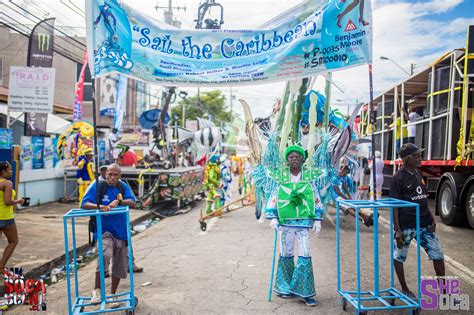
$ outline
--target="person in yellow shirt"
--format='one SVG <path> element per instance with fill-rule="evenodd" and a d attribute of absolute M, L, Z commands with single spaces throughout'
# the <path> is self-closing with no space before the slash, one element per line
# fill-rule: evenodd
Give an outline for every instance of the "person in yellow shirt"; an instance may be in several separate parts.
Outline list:
<path fill-rule="evenodd" d="M 79 157 L 78 164 L 77 163 L 78 169 L 76 176 L 78 184 L 79 196 L 79 204 L 81 204 L 84 195 L 91 182 L 95 180 L 94 168 L 93 159 L 93 152 L 92 148 L 88 148 L 84 150 L 83 155 Z"/>
<path fill-rule="evenodd" d="M 387 130 L 392 130 L 395 126 L 396 146 L 396 151 L 398 156 L 400 150 L 401 144 L 401 140 L 403 137 L 403 142 L 404 144 L 408 142 L 408 131 L 406 127 L 401 128 L 402 124 L 406 124 L 406 122 L 401 118 L 403 117 L 398 117 L 392 124 L 388 125 Z M 392 113 L 392 121 L 394 117 L 394 113 Z"/>
<path fill-rule="evenodd" d="M 13 184 L 11 180 L 12 174 L 12 168 L 10 163 L 6 161 L 2 161 L 0 164 L 0 233 L 3 232 L 7 239 L 8 243 L 4 251 L 0 264 L 0 270 L 4 269 L 7 263 L 18 243 L 18 235 L 14 217 L 14 206 L 19 204 L 22 205 L 26 202 L 24 198 L 15 200 L 16 196 L 16 192 L 13 188 Z"/>

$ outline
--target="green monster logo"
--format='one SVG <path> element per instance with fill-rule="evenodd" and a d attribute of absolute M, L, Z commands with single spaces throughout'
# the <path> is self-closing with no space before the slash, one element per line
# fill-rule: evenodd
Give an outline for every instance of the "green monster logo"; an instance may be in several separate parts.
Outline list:
<path fill-rule="evenodd" d="M 43 53 L 49 50 L 50 34 L 40 33 L 36 36 L 38 36 L 38 49 Z"/>

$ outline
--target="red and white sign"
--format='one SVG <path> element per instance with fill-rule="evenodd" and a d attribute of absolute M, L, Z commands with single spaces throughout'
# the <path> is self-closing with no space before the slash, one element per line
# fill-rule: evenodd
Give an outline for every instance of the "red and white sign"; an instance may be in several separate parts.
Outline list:
<path fill-rule="evenodd" d="M 357 28 L 356 26 L 350 18 L 346 26 L 345 31 L 345 32 L 352 31 L 356 30 Z"/>
<path fill-rule="evenodd" d="M 53 109 L 54 94 L 55 72 L 54 68 L 23 67 L 11 66 L 10 71 L 8 105 L 9 111 L 37 113 L 52 113 Z"/>

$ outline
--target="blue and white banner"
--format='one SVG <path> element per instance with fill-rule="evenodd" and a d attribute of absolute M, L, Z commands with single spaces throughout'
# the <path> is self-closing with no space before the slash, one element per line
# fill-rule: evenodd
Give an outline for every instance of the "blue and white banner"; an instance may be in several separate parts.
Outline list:
<path fill-rule="evenodd" d="M 118 75 L 117 88 L 117 96 L 115 109 L 114 116 L 114 128 L 120 131 L 122 127 L 123 121 L 125 115 L 126 107 L 126 103 L 127 85 L 128 81 L 127 77 L 126 77 L 122 75 Z"/>
<path fill-rule="evenodd" d="M 222 85 L 246 85 L 313 76 L 317 74 L 369 63 L 372 58 L 372 14 L 370 1 L 308 0 L 266 23 L 261 30 L 185 30 L 172 28 L 156 21 L 126 3 L 118 4 L 116 0 L 86 0 L 86 16 L 88 51 L 92 51 L 90 63 L 91 71 L 97 77 L 113 72 L 119 72 L 128 76 L 152 83 L 169 84 L 174 86 L 205 85 L 211 86 Z"/>

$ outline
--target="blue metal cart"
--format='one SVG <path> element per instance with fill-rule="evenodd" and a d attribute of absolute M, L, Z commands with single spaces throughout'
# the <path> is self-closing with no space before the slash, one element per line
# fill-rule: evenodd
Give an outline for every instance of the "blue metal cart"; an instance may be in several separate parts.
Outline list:
<path fill-rule="evenodd" d="M 365 314 L 369 311 L 410 309 L 412 314 L 417 314 L 420 309 L 421 290 L 420 283 L 421 273 L 420 250 L 420 232 L 419 205 L 415 203 L 390 198 L 376 201 L 360 200 L 341 200 L 337 202 L 336 226 L 337 274 L 337 289 L 340 296 L 343 310 L 346 310 L 348 302 L 354 307 L 356 314 Z M 417 260 L 417 277 L 418 297 L 416 301 L 407 297 L 407 296 L 395 288 L 394 283 L 393 243 L 394 239 L 393 220 L 393 208 L 404 208 L 405 207 L 416 208 L 416 222 L 417 240 L 416 244 Z M 356 213 L 355 223 L 356 227 L 356 290 L 341 290 L 341 267 L 340 244 L 340 215 L 339 210 L 342 208 L 348 209 L 350 208 L 355 209 Z M 374 287 L 372 291 L 361 291 L 360 240 L 360 227 L 359 212 L 361 208 L 373 210 L 373 215 L 374 223 L 373 230 L 374 280 Z M 379 209 L 390 209 L 390 237 L 391 269 L 390 287 L 381 289 L 379 283 L 379 227 L 378 223 Z M 395 300 L 399 300 L 400 305 L 395 305 Z M 378 306 L 372 306 L 375 301 Z"/>
<path fill-rule="evenodd" d="M 125 213 L 128 227 L 130 220 L 128 206 L 113 209 L 109 212 L 102 212 L 96 209 L 92 210 L 76 209 L 72 209 L 63 216 L 66 266 L 67 293 L 68 295 L 68 314 L 94 314 L 111 312 L 124 311 L 128 315 L 133 315 L 138 301 L 134 294 L 134 282 L 132 260 L 132 246 L 130 229 L 127 229 L 128 251 L 128 262 L 130 287 L 130 291 L 123 292 L 113 295 L 106 295 L 104 273 L 104 268 L 102 240 L 102 227 L 101 220 L 102 216 Z M 75 220 L 79 217 L 92 217 L 96 217 L 96 226 L 98 238 L 97 240 L 100 271 L 101 300 L 100 304 L 91 304 L 92 297 L 88 296 L 83 296 L 79 295 L 78 267 L 76 247 Z M 73 256 L 70 262 L 69 248 L 68 229 L 67 226 L 69 218 L 71 220 L 72 248 Z M 121 302 L 124 306 L 113 309 L 107 308 L 107 304 L 113 296 L 118 298 L 115 302 Z M 71 289 L 71 267 L 74 274 L 74 285 L 75 287 L 74 304 Z M 94 305 L 100 305 L 99 310 L 84 311 L 84 307 L 89 307 Z"/>

